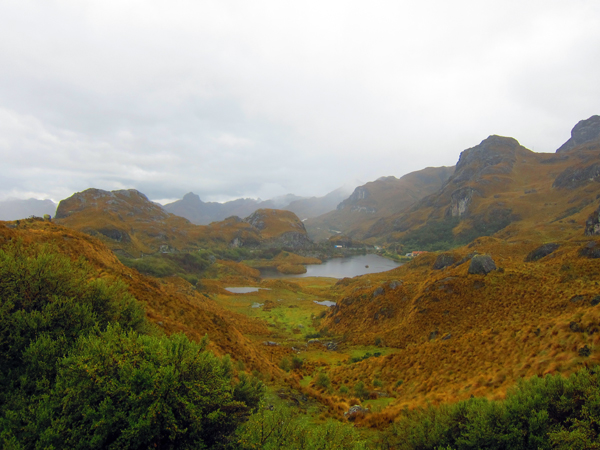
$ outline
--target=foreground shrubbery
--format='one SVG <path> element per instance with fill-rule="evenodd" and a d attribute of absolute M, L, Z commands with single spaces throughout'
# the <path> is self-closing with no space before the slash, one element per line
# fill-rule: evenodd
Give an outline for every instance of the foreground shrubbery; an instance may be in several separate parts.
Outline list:
<path fill-rule="evenodd" d="M 17 242 L 0 251 L 0 447 L 16 449 L 35 448 L 217 448 L 228 444 L 231 436 L 259 402 L 263 389 L 262 384 L 245 380 L 233 384 L 231 364 L 228 358 L 220 359 L 205 350 L 207 342 L 193 343 L 184 336 L 161 337 L 152 335 L 142 309 L 123 284 L 94 279 L 94 271 L 82 261 L 74 262 L 47 246 L 27 246 Z"/>
<path fill-rule="evenodd" d="M 483 399 L 472 399 L 451 405 L 446 405 L 408 414 L 385 434 L 385 448 L 426 450 L 443 449 L 469 450 L 482 449 L 573 449 L 600 449 L 600 377 L 596 370 L 583 369 L 567 378 L 558 375 L 541 378 L 535 377 L 521 383 L 502 401 L 490 401 Z"/>
<path fill-rule="evenodd" d="M 275 450 L 281 449 L 294 450 L 360 450 L 369 448 L 352 426 L 334 421 L 329 421 L 318 425 L 311 422 L 307 416 L 299 414 L 293 408 L 279 404 L 274 398 L 264 403 L 245 425 L 239 428 L 231 445 L 231 449 L 248 450 L 252 449 Z"/>

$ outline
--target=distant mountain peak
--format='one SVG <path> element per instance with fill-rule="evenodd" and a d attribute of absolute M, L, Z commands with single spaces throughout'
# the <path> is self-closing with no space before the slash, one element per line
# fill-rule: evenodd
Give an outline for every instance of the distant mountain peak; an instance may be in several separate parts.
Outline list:
<path fill-rule="evenodd" d="M 571 131 L 571 138 L 562 145 L 556 152 L 556 153 L 568 151 L 577 146 L 600 139 L 600 115 L 594 115 L 587 119 L 579 121 Z"/>

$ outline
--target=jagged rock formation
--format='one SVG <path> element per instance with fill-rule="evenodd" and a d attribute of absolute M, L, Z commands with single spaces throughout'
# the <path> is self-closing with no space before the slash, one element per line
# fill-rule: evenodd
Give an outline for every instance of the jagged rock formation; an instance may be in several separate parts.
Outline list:
<path fill-rule="evenodd" d="M 556 152 L 557 153 L 565 152 L 584 144 L 595 141 L 600 139 L 600 115 L 595 115 L 585 120 L 582 120 L 575 125 L 571 132 L 571 138 L 560 147 Z"/>
<path fill-rule="evenodd" d="M 598 235 L 600 234 L 600 207 L 590 215 L 586 221 L 585 226 L 584 234 L 587 236 Z"/>

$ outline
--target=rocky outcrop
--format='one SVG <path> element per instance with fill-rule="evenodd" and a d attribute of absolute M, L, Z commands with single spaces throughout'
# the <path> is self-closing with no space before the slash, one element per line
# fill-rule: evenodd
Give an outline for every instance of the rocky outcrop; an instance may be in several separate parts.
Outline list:
<path fill-rule="evenodd" d="M 462 217 L 466 215 L 468 211 L 469 206 L 472 201 L 474 195 L 479 193 L 478 191 L 470 187 L 465 187 L 454 191 L 451 195 L 451 203 L 449 208 L 447 212 L 447 216 L 456 217 Z"/>
<path fill-rule="evenodd" d="M 463 151 L 460 156 L 453 176 L 451 177 L 450 182 L 455 184 L 467 181 L 477 181 L 482 175 L 491 174 L 501 174 L 510 173 L 516 160 L 516 150 L 521 146 L 516 139 L 493 135 L 485 139 L 477 146 Z"/>
<path fill-rule="evenodd" d="M 600 235 L 600 207 L 590 215 L 586 221 L 585 227 L 584 234 L 588 236 L 596 235 Z"/>
<path fill-rule="evenodd" d="M 262 247 L 287 248 L 294 250 L 311 248 L 313 244 L 308 236 L 304 225 L 295 214 L 289 211 L 269 209 L 259 209 L 243 220 L 258 231 L 262 239 L 261 244 Z"/>
<path fill-rule="evenodd" d="M 56 213 L 55 219 L 63 219 L 83 210 L 95 208 L 100 208 L 104 211 L 119 213 L 126 211 L 131 215 L 143 215 L 146 219 L 157 220 L 163 220 L 169 218 L 169 213 L 163 210 L 161 206 L 148 200 L 144 194 L 134 189 L 124 190 L 106 191 L 99 189 L 91 188 L 84 191 L 76 193 L 59 203 Z"/>
<path fill-rule="evenodd" d="M 446 267 L 453 265 L 456 261 L 456 259 L 454 255 L 450 253 L 443 253 L 439 255 L 438 256 L 433 265 L 433 269 L 436 270 L 440 270 Z"/>
<path fill-rule="evenodd" d="M 496 265 L 492 258 L 488 255 L 477 255 L 472 258 L 468 271 L 469 274 L 477 274 L 486 275 L 490 272 L 497 269 Z"/>
<path fill-rule="evenodd" d="M 593 181 L 600 182 L 600 163 L 595 163 L 585 167 L 577 166 L 573 166 L 569 167 L 559 174 L 553 183 L 552 187 L 556 188 L 575 189 Z"/>
<path fill-rule="evenodd" d="M 571 138 L 560 147 L 556 152 L 559 153 L 568 151 L 580 145 L 597 140 L 600 140 L 600 116 L 594 115 L 587 119 L 577 123 L 571 132 Z"/>
<path fill-rule="evenodd" d="M 345 208 L 345 207 L 349 205 L 358 206 L 355 204 L 361 200 L 369 199 L 370 193 L 368 189 L 364 186 L 358 186 L 354 191 L 349 197 L 338 205 L 336 209 L 341 210 Z"/>
<path fill-rule="evenodd" d="M 551 254 L 558 249 L 560 245 L 556 243 L 547 243 L 537 248 L 529 253 L 526 257 L 524 261 L 529 262 L 536 261 L 547 256 Z"/>

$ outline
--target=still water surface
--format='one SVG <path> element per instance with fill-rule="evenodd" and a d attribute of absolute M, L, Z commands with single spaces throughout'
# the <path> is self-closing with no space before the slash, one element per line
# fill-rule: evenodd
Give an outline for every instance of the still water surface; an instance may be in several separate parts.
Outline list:
<path fill-rule="evenodd" d="M 402 264 L 374 254 L 367 254 L 365 255 L 359 255 L 343 258 L 335 258 L 325 261 L 320 265 L 306 265 L 307 273 L 296 275 L 287 275 L 279 273 L 273 268 L 265 269 L 261 269 L 261 278 L 288 278 L 311 277 L 328 277 L 337 278 L 352 277 L 372 273 L 377 273 L 387 271 L 396 268 Z"/>

